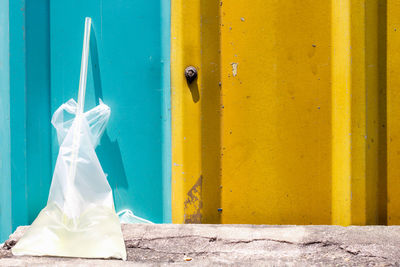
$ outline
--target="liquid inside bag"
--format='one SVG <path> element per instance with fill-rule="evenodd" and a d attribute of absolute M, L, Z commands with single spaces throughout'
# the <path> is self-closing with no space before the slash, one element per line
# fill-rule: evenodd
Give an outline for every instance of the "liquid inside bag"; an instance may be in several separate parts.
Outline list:
<path fill-rule="evenodd" d="M 126 251 L 119 220 L 114 208 L 112 191 L 95 152 L 96 147 L 108 121 L 110 114 L 110 108 L 100 101 L 99 105 L 88 111 L 71 119 L 65 119 L 64 114 L 76 115 L 78 107 L 76 102 L 72 99 L 60 107 L 53 115 L 52 122 L 57 131 L 58 140 L 61 145 L 54 172 L 47 205 L 40 213 L 25 234 L 12 249 L 13 255 L 59 256 L 93 258 L 116 258 L 126 260 Z"/>

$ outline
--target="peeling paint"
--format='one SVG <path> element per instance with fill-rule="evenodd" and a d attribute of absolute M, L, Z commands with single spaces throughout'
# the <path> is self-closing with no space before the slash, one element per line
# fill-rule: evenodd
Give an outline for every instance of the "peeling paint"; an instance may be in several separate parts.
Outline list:
<path fill-rule="evenodd" d="M 201 223 L 201 219 L 202 217 L 201 213 L 202 205 L 203 205 L 201 197 L 202 185 L 202 176 L 200 176 L 198 180 L 196 182 L 188 192 L 184 204 L 184 219 L 185 223 Z"/>
<path fill-rule="evenodd" d="M 238 63 L 231 63 L 232 69 L 232 73 L 234 77 L 238 75 L 237 74 Z"/>

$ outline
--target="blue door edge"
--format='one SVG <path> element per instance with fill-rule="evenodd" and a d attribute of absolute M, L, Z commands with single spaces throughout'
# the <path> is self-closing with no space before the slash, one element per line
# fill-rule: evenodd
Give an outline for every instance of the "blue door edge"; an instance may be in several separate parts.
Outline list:
<path fill-rule="evenodd" d="M 11 169 L 10 156 L 11 152 L 10 141 L 11 134 L 10 133 L 10 94 L 9 59 L 9 5 L 8 1 L 0 1 L 0 148 L 0 221 L 0 243 L 2 243 L 8 236 L 12 230 L 11 221 Z"/>
<path fill-rule="evenodd" d="M 170 12 L 171 0 L 161 0 L 161 12 L 160 16 L 161 20 L 161 31 L 162 33 L 161 40 L 164 40 L 161 53 L 162 58 L 163 78 L 162 82 L 163 94 L 163 102 L 162 104 L 163 116 L 163 150 L 162 160 L 163 168 L 163 223 L 172 223 L 171 190 L 172 161 L 171 140 L 171 101 L 170 78 Z"/>

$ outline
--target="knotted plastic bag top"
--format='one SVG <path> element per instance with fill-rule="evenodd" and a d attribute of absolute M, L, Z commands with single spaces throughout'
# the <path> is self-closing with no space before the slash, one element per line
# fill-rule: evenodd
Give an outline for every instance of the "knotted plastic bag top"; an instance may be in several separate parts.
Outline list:
<path fill-rule="evenodd" d="M 101 137 L 105 129 L 109 119 L 110 115 L 110 109 L 107 105 L 106 106 L 100 98 L 99 101 L 99 105 L 84 113 L 86 119 L 90 129 L 89 133 L 91 142 L 94 148 L 98 145 Z M 62 145 L 63 141 L 69 130 L 74 120 L 77 113 L 78 104 L 74 99 L 70 99 L 69 101 L 61 105 L 54 113 L 51 122 L 56 130 L 59 145 Z M 69 114 L 70 116 L 65 116 L 65 113 Z M 71 119 L 71 114 L 73 116 Z"/>

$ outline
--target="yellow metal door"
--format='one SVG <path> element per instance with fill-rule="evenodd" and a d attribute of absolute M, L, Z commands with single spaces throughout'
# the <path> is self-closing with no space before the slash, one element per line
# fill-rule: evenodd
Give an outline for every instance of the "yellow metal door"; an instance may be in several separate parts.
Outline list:
<path fill-rule="evenodd" d="M 172 208 L 174 223 L 243 223 L 266 224 L 391 224 L 400 222 L 400 200 L 400 185 L 396 184 L 396 175 L 400 173 L 400 143 L 395 137 L 400 131 L 400 123 L 395 122 L 395 113 L 400 104 L 396 102 L 396 85 L 400 83 L 395 66 L 400 64 L 400 39 L 395 29 L 397 24 L 400 33 L 400 5 L 396 1 L 360 0 L 334 0 L 330 1 L 294 0 L 281 1 L 273 0 L 219 0 L 172 0 L 171 66 L 172 76 Z M 189 85 L 185 79 L 184 70 L 189 64 L 197 68 L 199 78 Z"/>

